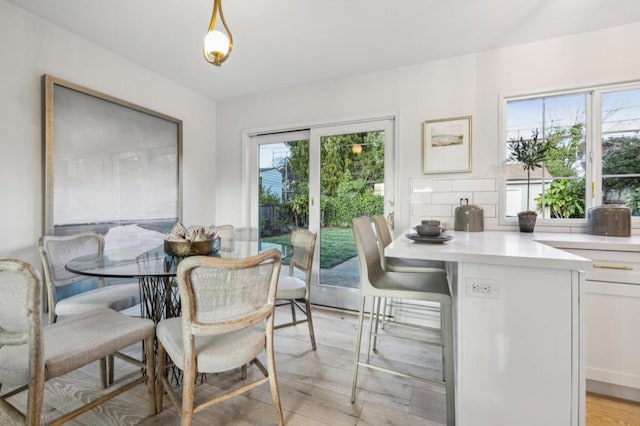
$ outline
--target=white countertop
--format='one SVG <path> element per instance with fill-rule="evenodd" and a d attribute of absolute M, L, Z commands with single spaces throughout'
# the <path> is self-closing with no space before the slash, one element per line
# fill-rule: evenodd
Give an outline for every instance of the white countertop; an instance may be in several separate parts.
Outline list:
<path fill-rule="evenodd" d="M 555 269 L 586 270 L 591 269 L 592 261 L 545 244 L 549 241 L 561 241 L 560 234 L 531 234 L 509 231 L 461 232 L 447 231 L 447 235 L 453 235 L 453 239 L 442 244 L 417 243 L 405 237 L 408 232 L 416 233 L 412 230 L 404 232 L 385 249 L 385 255 L 392 257 L 478 263 L 515 266 L 540 267 Z M 565 234 L 570 237 L 575 235 Z"/>
<path fill-rule="evenodd" d="M 534 233 L 534 240 L 558 248 L 568 248 L 581 249 L 600 250 L 623 251 L 640 252 L 640 236 L 634 235 L 627 237 L 612 237 L 583 234 L 553 233 Z"/>

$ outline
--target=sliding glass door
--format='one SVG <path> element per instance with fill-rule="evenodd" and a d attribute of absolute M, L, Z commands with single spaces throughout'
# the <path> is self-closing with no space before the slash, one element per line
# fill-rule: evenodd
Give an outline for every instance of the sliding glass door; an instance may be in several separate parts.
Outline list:
<path fill-rule="evenodd" d="M 287 255 L 286 245 L 290 234 L 294 229 L 303 228 L 318 233 L 312 283 L 312 303 L 350 309 L 357 309 L 359 293 L 359 265 L 351 225 L 351 219 L 362 215 L 389 214 L 393 199 L 393 120 L 377 120 L 341 125 L 325 126 L 302 131 L 278 133 L 252 137 L 252 149 L 256 154 L 254 176 L 255 188 L 252 192 L 252 220 L 257 225 L 260 243 L 263 248 L 278 247 Z"/>

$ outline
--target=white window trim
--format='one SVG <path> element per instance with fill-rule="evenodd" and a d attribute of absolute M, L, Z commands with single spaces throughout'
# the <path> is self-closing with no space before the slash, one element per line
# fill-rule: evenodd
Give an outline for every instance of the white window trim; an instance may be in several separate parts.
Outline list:
<path fill-rule="evenodd" d="M 499 190 L 498 198 L 499 206 L 499 215 L 498 222 L 499 226 L 517 226 L 519 219 L 506 217 L 506 153 L 504 148 L 506 143 L 506 103 L 511 101 L 576 94 L 587 94 L 585 117 L 587 127 L 585 135 L 586 153 L 586 164 L 585 177 L 591 181 L 595 181 L 594 171 L 602 169 L 602 155 L 601 144 L 594 144 L 594 140 L 600 140 L 601 132 L 601 120 L 594 120 L 593 113 L 600 110 L 602 93 L 640 88 L 640 80 L 634 81 L 588 86 L 562 90 L 557 90 L 511 95 L 499 95 L 499 117 L 498 121 L 499 133 Z M 586 227 L 586 214 L 588 210 L 596 205 L 595 200 L 602 200 L 602 190 L 601 185 L 596 185 L 594 195 L 587 186 L 585 196 L 585 218 L 576 219 L 543 219 L 539 217 L 535 226 L 554 228 Z M 640 217 L 632 215 L 631 222 L 632 228 L 640 228 Z"/>

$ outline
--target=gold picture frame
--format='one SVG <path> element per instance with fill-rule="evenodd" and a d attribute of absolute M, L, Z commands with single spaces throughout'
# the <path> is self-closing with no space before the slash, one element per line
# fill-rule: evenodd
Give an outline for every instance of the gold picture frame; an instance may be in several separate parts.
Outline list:
<path fill-rule="evenodd" d="M 453 173 L 472 172 L 472 115 L 450 118 L 423 121 L 423 174 Z"/>

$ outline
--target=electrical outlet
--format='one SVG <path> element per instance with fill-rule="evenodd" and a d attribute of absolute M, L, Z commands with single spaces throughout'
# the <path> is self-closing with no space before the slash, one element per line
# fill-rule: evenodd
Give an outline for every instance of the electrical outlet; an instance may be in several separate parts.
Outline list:
<path fill-rule="evenodd" d="M 499 298 L 499 285 L 498 281 L 480 278 L 469 277 L 466 281 L 466 294 L 472 296 L 482 297 L 489 298 Z"/>

